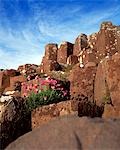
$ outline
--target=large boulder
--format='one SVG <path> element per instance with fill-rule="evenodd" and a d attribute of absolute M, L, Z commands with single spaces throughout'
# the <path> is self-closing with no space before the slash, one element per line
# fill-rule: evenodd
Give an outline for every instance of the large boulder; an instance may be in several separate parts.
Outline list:
<path fill-rule="evenodd" d="M 44 125 L 21 137 L 11 144 L 5 149 L 9 150 L 28 149 L 46 149 L 44 150 L 53 149 L 69 149 L 84 150 L 82 149 L 91 150 L 103 150 L 101 149 L 108 150 L 118 150 L 120 147 L 120 141 L 119 143 L 120 137 L 120 120 L 105 120 L 98 118 L 92 119 L 84 117 L 80 118 L 73 115 L 74 116 L 69 116 L 63 117 Z"/>
<path fill-rule="evenodd" d="M 70 114 L 74 114 L 77 112 L 72 111 L 71 106 L 71 100 L 69 100 L 61 102 L 48 105 L 44 106 L 41 107 L 41 106 L 33 110 L 31 116 L 32 116 L 31 119 L 32 117 L 31 123 L 32 121 L 32 129 L 36 128 L 43 124 L 45 124 L 49 122 L 51 121 L 49 120 L 53 120 L 61 116 L 64 116 Z"/>
<path fill-rule="evenodd" d="M 0 149 L 4 149 L 7 145 L 18 137 L 31 130 L 31 119 L 30 114 L 26 115 L 25 107 L 24 104 L 24 100 L 22 98 L 18 97 L 17 98 L 10 96 L 2 96 L 0 99 Z"/>
<path fill-rule="evenodd" d="M 73 99 L 71 106 L 72 104 L 72 108 L 75 112 L 76 111 L 78 110 L 78 104 L 80 100 L 81 102 L 81 99 L 85 99 L 84 98 L 88 100 L 89 101 L 93 102 L 94 100 L 94 83 L 96 71 L 96 66 L 92 66 L 84 68 L 80 68 L 80 64 L 76 64 L 72 69 L 70 73 L 69 79 L 70 83 L 70 94 L 72 101 Z"/>
<path fill-rule="evenodd" d="M 97 69 L 97 71 L 95 81 L 94 97 L 97 104 L 100 105 L 103 103 L 105 104 L 105 110 L 103 116 L 106 117 L 120 117 L 120 54 L 118 53 L 117 53 L 111 57 L 107 58 L 104 59 L 99 65 Z"/>

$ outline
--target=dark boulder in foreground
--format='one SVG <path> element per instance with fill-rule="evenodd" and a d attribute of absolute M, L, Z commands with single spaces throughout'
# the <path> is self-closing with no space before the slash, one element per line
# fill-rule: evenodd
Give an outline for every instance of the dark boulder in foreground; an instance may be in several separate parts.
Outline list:
<path fill-rule="evenodd" d="M 76 116 L 65 116 L 67 117 L 60 118 L 36 129 L 29 133 L 21 137 L 7 147 L 7 150 L 35 149 L 35 150 L 40 149 L 48 150 L 58 149 L 56 150 L 63 149 L 76 149 L 83 150 L 81 149 L 90 150 L 109 150 L 118 150 L 120 147 L 120 119 L 117 120 L 113 119 L 106 120 L 98 118 L 91 119 L 91 118 L 84 117 L 80 118 Z"/>

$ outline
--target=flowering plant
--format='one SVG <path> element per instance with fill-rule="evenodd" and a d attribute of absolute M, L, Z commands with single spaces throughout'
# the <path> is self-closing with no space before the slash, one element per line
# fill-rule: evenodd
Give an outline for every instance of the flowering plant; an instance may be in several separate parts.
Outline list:
<path fill-rule="evenodd" d="M 30 82 L 24 83 L 26 82 L 22 83 L 22 87 L 23 95 L 24 97 L 28 97 L 31 93 L 35 93 L 36 94 L 42 91 L 49 89 L 60 91 L 63 93 L 63 96 L 67 96 L 68 94 L 67 88 L 66 90 L 65 88 L 67 87 L 63 87 L 63 83 L 57 80 L 53 79 L 49 77 L 45 78 L 46 79 L 40 78 L 37 76 L 36 75 L 34 82 L 31 80 Z"/>
<path fill-rule="evenodd" d="M 44 105 L 61 101 L 68 99 L 69 95 L 69 91 L 65 84 L 61 81 L 57 80 L 54 79 L 49 77 L 45 78 L 39 78 L 37 75 L 34 80 L 34 83 L 32 80 L 27 82 L 28 83 L 22 83 L 22 86 L 23 96 L 26 97 L 26 103 L 28 107 L 29 105 L 29 109 L 30 111 L 38 106 L 43 105 Z"/>

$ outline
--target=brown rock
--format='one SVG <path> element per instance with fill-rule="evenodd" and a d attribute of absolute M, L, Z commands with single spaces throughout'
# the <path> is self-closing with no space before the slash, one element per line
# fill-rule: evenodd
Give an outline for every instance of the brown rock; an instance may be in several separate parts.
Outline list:
<path fill-rule="evenodd" d="M 75 41 L 73 52 L 73 56 L 74 55 L 78 56 L 79 54 L 83 49 L 84 47 L 85 49 L 88 45 L 88 43 L 87 39 L 88 41 L 87 36 L 88 35 L 82 34 L 80 35 L 79 35 Z"/>
<path fill-rule="evenodd" d="M 49 60 L 44 60 L 43 65 L 43 72 L 45 73 L 49 73 L 51 71 L 57 71 L 61 69 L 59 63 L 55 61 Z"/>
<path fill-rule="evenodd" d="M 57 61 L 58 63 L 67 64 L 67 58 L 71 55 L 73 54 L 73 44 L 68 42 L 63 42 L 60 46 L 59 50 L 58 48 Z"/>
<path fill-rule="evenodd" d="M 94 82 L 96 70 L 96 67 L 92 67 L 82 68 L 79 67 L 79 64 L 76 64 L 73 68 L 71 72 L 69 77 L 70 83 L 70 91 L 71 97 L 78 97 L 78 95 L 85 95 L 83 96 L 88 97 L 89 100 L 93 100 L 94 96 Z"/>
<path fill-rule="evenodd" d="M 25 113 L 24 101 L 23 99 L 19 97 L 15 98 L 10 97 L 12 98 L 8 101 L 4 103 L 0 103 L 0 149 L 4 149 L 7 145 L 13 141 L 18 137 L 22 135 L 31 130 L 31 120 L 30 115 L 25 115 L 26 111 Z M 7 98 L 6 95 L 5 97 Z"/>
<path fill-rule="evenodd" d="M 57 54 L 58 48 L 57 44 L 55 44 L 49 43 L 51 44 L 47 44 L 45 47 L 45 58 L 48 60 L 57 61 Z"/>
<path fill-rule="evenodd" d="M 120 52 L 120 26 L 117 26 L 119 27 L 115 27 L 117 28 L 116 31 L 116 42 L 115 40 L 116 43 L 117 51 Z"/>
<path fill-rule="evenodd" d="M 78 57 L 74 55 L 70 55 L 67 59 L 67 64 L 70 65 L 74 65 L 78 63 L 79 61 L 78 62 Z"/>
<path fill-rule="evenodd" d="M 15 70 L 11 69 L 9 70 L 0 71 L 0 93 L 4 93 L 3 92 L 5 89 L 6 88 L 10 86 L 10 77 L 13 77 L 19 74 L 19 72 Z"/>
<path fill-rule="evenodd" d="M 108 150 L 118 150 L 120 146 L 120 141 L 119 143 L 120 137 L 120 120 L 105 120 L 98 118 L 92 119 L 84 117 L 80 118 L 75 116 L 67 116 L 58 119 L 38 128 L 27 134 L 26 134 L 18 139 L 7 147 L 7 150 L 29 149 L 47 149 L 45 150 L 52 149 L 69 149 L 84 150 L 82 149 L 91 150 L 103 150 L 101 149 Z"/>
<path fill-rule="evenodd" d="M 31 64 L 24 64 L 26 65 L 22 65 L 18 67 L 18 72 L 19 70 L 21 74 L 24 75 L 28 75 L 36 72 L 36 70 L 38 66 L 39 65 Z"/>
<path fill-rule="evenodd" d="M 45 55 L 42 60 L 42 62 L 40 66 L 40 72 L 43 73 L 49 73 L 49 72 L 54 70 L 55 71 L 59 70 L 60 68 L 60 66 L 58 62 L 57 61 L 57 53 L 58 51 L 57 44 L 48 44 L 47 46 L 46 44 L 45 51 Z"/>
<path fill-rule="evenodd" d="M 23 75 L 19 75 L 21 76 L 10 77 L 10 84 L 6 89 L 5 87 L 5 91 L 10 91 L 15 90 L 16 87 L 15 86 L 17 82 L 20 82 L 21 83 L 26 81 L 27 80 Z"/>
<path fill-rule="evenodd" d="M 90 48 L 85 48 L 87 49 L 84 49 L 80 52 L 79 57 L 79 63 L 84 66 L 86 67 L 91 66 L 96 66 L 98 62 L 97 58 L 96 60 L 96 55 L 94 49 Z"/>
<path fill-rule="evenodd" d="M 56 104 L 52 104 L 44 106 L 37 108 L 36 109 L 32 111 L 32 129 L 33 129 L 40 126 L 41 125 L 47 123 L 51 120 L 53 120 L 60 116 L 69 115 L 67 114 L 72 114 L 74 113 L 71 108 L 71 100 L 68 101 L 60 102 Z"/>
<path fill-rule="evenodd" d="M 94 50 L 96 54 L 96 58 L 98 61 L 99 62 L 104 58 L 107 56 L 110 56 L 114 54 L 118 51 L 119 51 L 120 46 L 119 42 L 120 40 L 119 31 L 119 27 L 112 25 L 112 23 L 110 22 L 103 22 L 101 25 L 100 31 L 98 33 L 94 34 L 92 34 L 89 38 L 88 42 L 90 47 Z"/>
<path fill-rule="evenodd" d="M 113 112 L 115 112 L 114 111 L 118 112 L 118 114 L 116 114 L 116 117 L 120 117 L 120 114 L 118 110 L 120 110 L 120 103 L 119 99 L 120 95 L 120 63 L 120 54 L 118 53 L 116 53 L 116 54 L 109 58 L 105 58 L 98 67 L 96 75 L 95 84 L 95 97 L 94 95 L 97 104 L 99 105 L 103 104 L 102 103 L 111 105 L 113 109 Z M 112 118 L 114 115 L 115 117 L 114 113 L 113 113 L 113 116 L 111 115 Z M 104 113 L 104 116 L 108 116 L 107 114 L 105 115 Z M 104 110 L 106 111 L 104 112 L 110 112 L 108 111 Z M 106 110 L 106 107 L 105 108 Z"/>

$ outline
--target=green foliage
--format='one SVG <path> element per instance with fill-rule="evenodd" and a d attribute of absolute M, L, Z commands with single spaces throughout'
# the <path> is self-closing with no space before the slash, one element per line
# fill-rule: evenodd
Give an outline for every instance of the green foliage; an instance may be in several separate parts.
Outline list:
<path fill-rule="evenodd" d="M 110 104 L 111 103 L 111 99 L 109 95 L 107 97 L 107 95 L 103 97 L 103 103 L 106 104 Z"/>
<path fill-rule="evenodd" d="M 56 103 L 64 99 L 63 95 L 61 91 L 57 90 L 47 89 L 49 90 L 44 90 L 38 93 L 37 94 L 33 93 L 28 97 L 26 99 L 26 103 L 25 103 L 27 110 L 27 111 L 31 111 L 36 108 L 40 106 L 47 105 L 52 103 Z"/>

